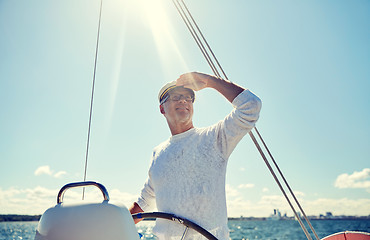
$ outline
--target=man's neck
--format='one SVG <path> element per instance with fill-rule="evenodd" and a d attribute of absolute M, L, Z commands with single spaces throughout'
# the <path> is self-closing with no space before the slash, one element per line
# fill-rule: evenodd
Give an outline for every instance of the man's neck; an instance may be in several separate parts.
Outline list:
<path fill-rule="evenodd" d="M 176 135 L 187 131 L 195 127 L 193 125 L 192 123 L 189 124 L 178 124 L 175 126 L 171 126 L 169 123 L 169 127 L 172 135 Z"/>

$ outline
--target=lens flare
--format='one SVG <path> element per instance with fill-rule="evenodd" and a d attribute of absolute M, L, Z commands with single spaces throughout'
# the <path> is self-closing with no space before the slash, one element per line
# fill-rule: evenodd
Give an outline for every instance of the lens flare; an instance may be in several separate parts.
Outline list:
<path fill-rule="evenodd" d="M 174 37 L 175 33 L 174 29 L 169 18 L 167 8 L 172 6 L 165 5 L 162 0 L 138 0 L 140 7 L 145 18 L 152 32 L 153 36 L 157 49 L 159 55 L 161 59 L 162 67 L 166 73 L 166 66 L 170 66 L 174 62 L 173 55 L 170 55 L 174 53 L 177 60 L 185 69 L 189 69 L 179 49 L 179 47 Z M 166 1 L 167 4 L 170 1 Z"/>

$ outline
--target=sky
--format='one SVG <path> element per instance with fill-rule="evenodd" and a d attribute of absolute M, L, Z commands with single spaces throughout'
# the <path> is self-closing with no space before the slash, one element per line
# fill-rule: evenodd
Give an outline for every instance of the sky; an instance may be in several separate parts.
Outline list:
<path fill-rule="evenodd" d="M 370 2 L 365 0 L 348 1 L 340 0 L 314 1 L 188 0 L 187 5 L 231 81 L 251 90 L 262 99 L 263 105 L 257 127 L 307 215 L 317 215 L 331 212 L 335 215 L 370 216 L 370 93 L 370 27 Z M 89 0 L 0 0 L 0 214 L 41 214 L 47 209 L 54 206 L 59 189 L 65 184 L 83 180 L 91 93 L 100 2 Z M 147 177 L 152 149 L 171 135 L 166 122 L 159 110 L 157 96 L 161 86 L 186 72 L 195 71 L 213 74 L 170 0 L 103 0 L 87 173 L 87 180 L 101 182 L 108 190 L 112 203 L 129 206 L 135 201 Z M 226 180 L 228 217 L 250 216 L 268 217 L 276 208 L 290 216 L 294 215 L 248 135 L 239 144 L 229 159 Z M 232 105 L 213 89 L 205 89 L 196 93 L 194 125 L 200 127 L 212 125 L 225 117 L 232 109 Z M 71 190 L 66 193 L 65 203 L 81 198 L 81 192 Z M 87 199 L 101 201 L 102 197 L 92 188 L 87 188 Z"/>

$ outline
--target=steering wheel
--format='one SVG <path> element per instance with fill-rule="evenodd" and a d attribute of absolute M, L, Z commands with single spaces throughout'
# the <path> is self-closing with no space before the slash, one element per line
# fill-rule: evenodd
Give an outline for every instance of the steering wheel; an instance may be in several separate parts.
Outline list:
<path fill-rule="evenodd" d="M 155 219 L 159 218 L 161 219 L 165 219 L 179 223 L 183 225 L 196 231 L 205 237 L 210 240 L 216 240 L 218 239 L 209 232 L 208 231 L 197 224 L 189 220 L 176 216 L 177 215 L 161 212 L 142 212 L 144 213 L 140 213 L 134 214 L 132 215 L 133 219 Z"/>

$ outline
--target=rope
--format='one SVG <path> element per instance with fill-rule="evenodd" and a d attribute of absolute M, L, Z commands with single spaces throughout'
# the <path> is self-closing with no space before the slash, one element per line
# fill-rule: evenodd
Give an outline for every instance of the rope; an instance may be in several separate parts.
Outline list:
<path fill-rule="evenodd" d="M 191 34 L 193 38 L 196 42 L 207 62 L 216 76 L 221 77 L 218 71 L 216 66 L 213 62 L 199 37 L 192 24 L 194 24 L 196 28 L 215 61 L 216 61 L 218 67 L 223 74 L 225 79 L 228 79 L 224 71 L 212 50 L 209 45 L 202 32 L 196 23 L 185 3 L 183 0 L 180 1 L 186 10 L 186 13 L 181 6 L 179 0 L 172 0 L 176 8 L 187 27 Z M 295 216 L 299 223 L 307 238 L 307 239 L 312 240 L 312 239 L 306 228 L 297 213 L 279 180 L 264 153 L 258 142 L 251 131 L 250 131 L 249 135 L 256 146 L 259 152 L 266 164 L 287 201 L 293 211 Z M 295 202 L 298 206 L 301 211 L 311 230 L 314 234 L 317 240 L 320 240 L 298 201 L 273 157 L 262 137 L 259 133 L 256 127 L 254 128 L 263 144 L 279 173 L 284 182 L 293 198 Z M 187 16 L 188 14 L 192 22 L 191 22 Z"/>
<path fill-rule="evenodd" d="M 88 128 L 88 132 L 86 148 L 85 163 L 84 172 L 84 176 L 83 181 L 86 182 L 88 157 L 90 140 L 91 127 L 92 113 L 93 107 L 94 91 L 95 87 L 96 71 L 97 66 L 98 50 L 99 45 L 100 29 L 101 22 L 102 4 L 102 0 L 100 0 L 100 8 L 98 25 L 97 36 L 95 52 L 94 67 L 93 73 L 92 88 L 90 106 L 89 121 Z M 85 186 L 83 189 L 82 200 L 84 200 L 85 190 Z"/>

